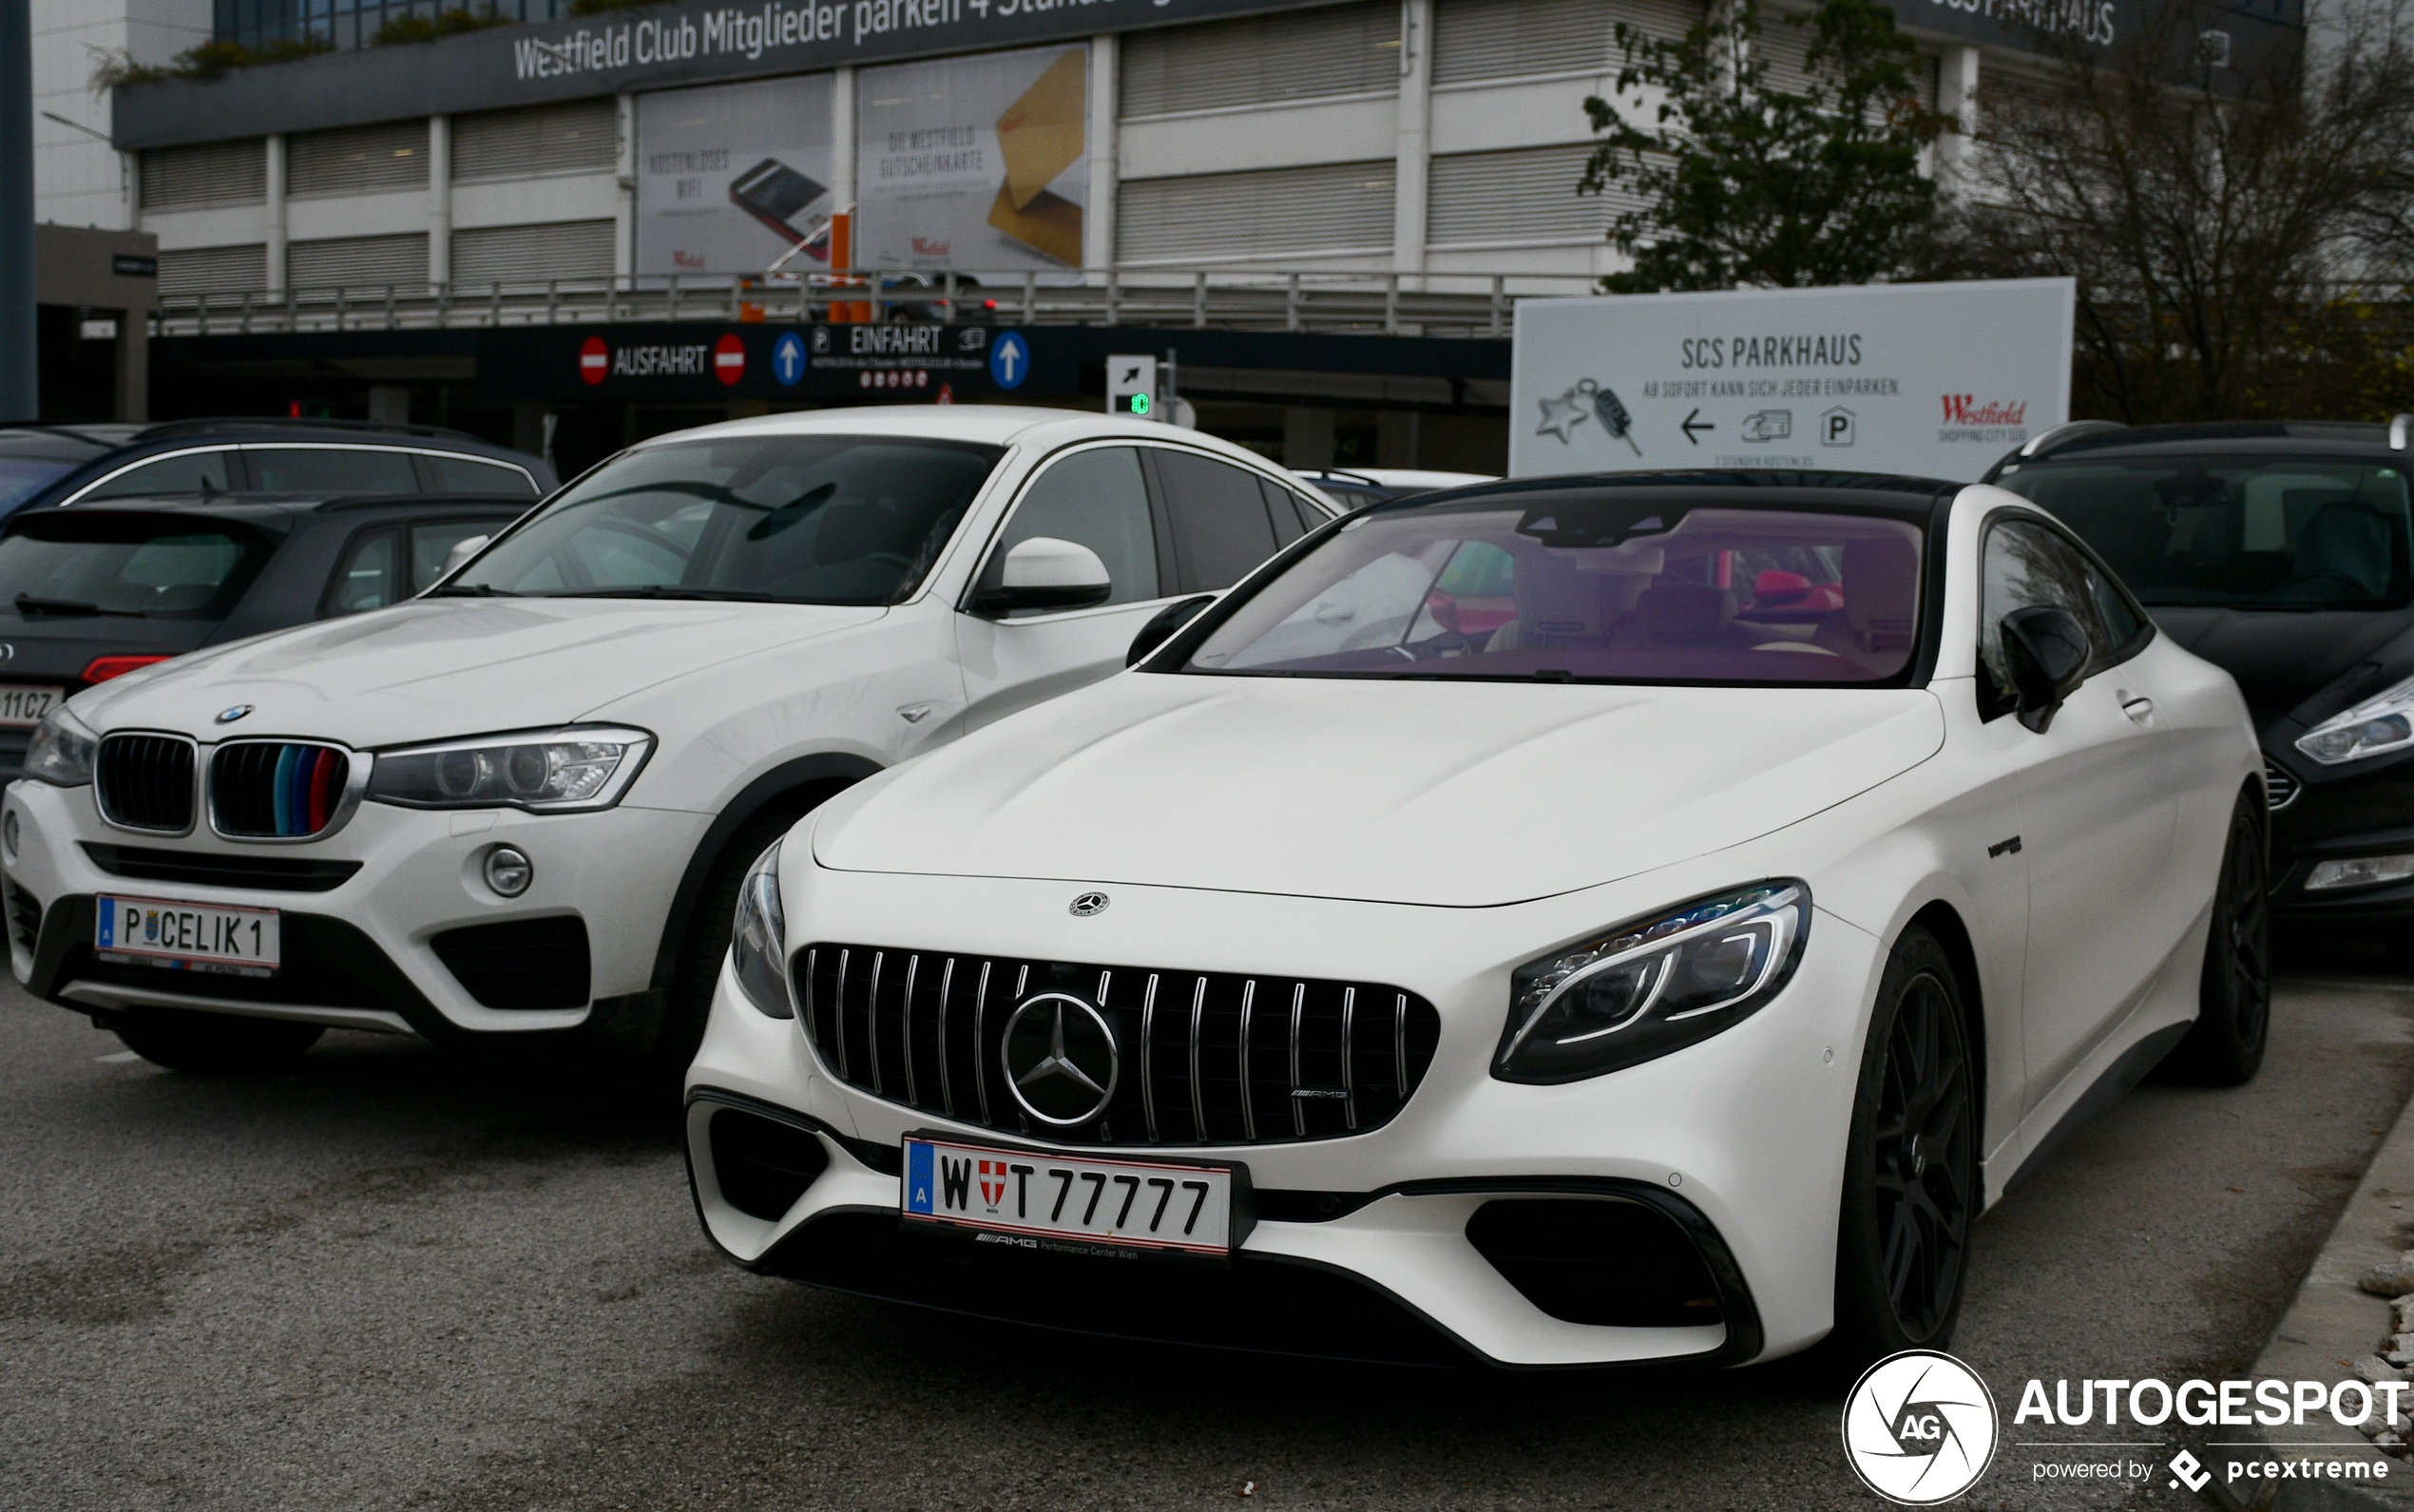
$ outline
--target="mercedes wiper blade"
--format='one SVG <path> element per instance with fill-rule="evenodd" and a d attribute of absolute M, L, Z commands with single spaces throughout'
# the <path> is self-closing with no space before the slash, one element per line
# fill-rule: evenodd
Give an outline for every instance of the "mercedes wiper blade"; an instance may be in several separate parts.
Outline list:
<path fill-rule="evenodd" d="M 105 608 L 93 603 L 40 598 L 20 592 L 13 601 L 15 608 L 22 614 L 60 616 L 75 616 L 146 617 L 143 611 Z"/>

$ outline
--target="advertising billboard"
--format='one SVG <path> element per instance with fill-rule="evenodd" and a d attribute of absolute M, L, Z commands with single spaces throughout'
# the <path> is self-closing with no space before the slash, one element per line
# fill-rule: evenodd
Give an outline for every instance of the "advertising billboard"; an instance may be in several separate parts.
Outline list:
<path fill-rule="evenodd" d="M 856 264 L 868 268 L 1006 270 L 1078 268 L 1082 262 L 1088 170 L 1086 139 L 1087 49 L 1086 46 L 1030 49 L 862 70 L 858 75 Z"/>
<path fill-rule="evenodd" d="M 755 275 L 823 228 L 837 206 L 833 201 L 833 80 L 825 73 L 751 83 L 654 92 L 638 96 L 634 266 L 639 275 Z"/>
<path fill-rule="evenodd" d="M 1522 300 L 1516 308 L 1509 463 L 1511 476 L 1647 469 L 1827 469 L 1973 481 L 2007 450 L 2067 417 L 2076 284 L 2068 278 Z"/>

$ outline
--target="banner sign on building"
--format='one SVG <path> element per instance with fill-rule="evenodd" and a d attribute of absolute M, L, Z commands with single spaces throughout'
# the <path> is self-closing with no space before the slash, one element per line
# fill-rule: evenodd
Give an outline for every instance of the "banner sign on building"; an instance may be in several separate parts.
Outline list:
<path fill-rule="evenodd" d="M 2076 284 L 2067 278 L 1929 284 L 1522 300 L 1516 308 L 1509 452 L 1510 475 L 1669 469 L 1823 469 L 1973 481 L 2007 450 L 2067 417 Z"/>
<path fill-rule="evenodd" d="M 165 79 L 116 86 L 112 97 L 113 142 L 124 150 L 224 139 L 237 122 L 241 135 L 299 131 L 710 82 L 737 80 L 986 49 L 1021 48 L 1115 32 L 1289 10 L 1331 0 L 675 0 L 628 10 L 607 8 L 546 23 L 484 29 L 405 47 L 363 48 L 201 79 Z M 1978 43 L 2055 55 L 2072 45 L 2090 55 L 2144 32 L 2158 0 L 1929 0 L 1895 8 L 1904 26 Z M 2233 69 L 2303 44 L 2303 0 L 2271 0 L 2270 8 L 2223 7 L 2204 31 Z M 1604 20 L 1642 12 L 1615 5 L 1603 11 Z"/>
<path fill-rule="evenodd" d="M 573 403 L 595 399 L 661 403 L 716 403 L 741 398 L 799 401 L 861 400 L 900 403 L 971 402 L 1008 392 L 1068 392 L 1078 388 L 1078 357 L 1021 332 L 982 326 L 920 323 L 776 325 L 766 323 L 718 325 L 682 322 L 494 329 L 478 333 L 480 391 L 492 399 Z"/>
<path fill-rule="evenodd" d="M 857 76 L 857 202 L 853 261 L 864 268 L 1065 269 L 1081 267 L 1089 167 L 1085 129 L 1088 48 L 1082 45 L 965 57 L 863 70 Z"/>
<path fill-rule="evenodd" d="M 833 80 L 825 73 L 744 84 L 653 92 L 636 98 L 635 271 L 641 275 L 757 275 L 797 244 L 815 236 L 838 208 L 833 200 Z"/>

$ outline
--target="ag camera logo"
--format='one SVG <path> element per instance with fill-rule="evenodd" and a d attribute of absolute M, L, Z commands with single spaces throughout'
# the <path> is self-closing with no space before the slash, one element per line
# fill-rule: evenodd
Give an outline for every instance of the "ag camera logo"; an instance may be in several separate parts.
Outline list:
<path fill-rule="evenodd" d="M 1998 1445 L 2000 1421 L 1992 1395 L 1983 1381 L 1960 1360 L 1935 1351 L 1908 1350 L 1889 1357 L 1868 1369 L 1848 1395 L 1842 1421 L 1843 1446 L 1855 1472 L 1877 1495 L 1902 1505 L 1924 1506 L 1948 1502 L 1969 1490 L 1983 1477 Z"/>

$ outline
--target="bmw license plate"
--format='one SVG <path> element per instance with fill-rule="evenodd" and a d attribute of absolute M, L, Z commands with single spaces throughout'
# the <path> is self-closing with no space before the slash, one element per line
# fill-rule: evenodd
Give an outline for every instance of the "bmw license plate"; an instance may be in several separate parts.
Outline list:
<path fill-rule="evenodd" d="M 264 977 L 273 975 L 280 964 L 280 915 L 277 909 L 227 907 L 153 898 L 103 894 L 96 897 L 95 949 L 103 960 L 180 969 Z"/>
<path fill-rule="evenodd" d="M 903 1218 L 910 1223 L 970 1231 L 973 1241 L 1046 1252 L 1096 1254 L 1150 1252 L 1225 1258 L 1232 1249 L 1234 1174 L 1231 1169 L 1103 1158 L 1065 1158 L 1025 1150 L 1005 1150 L 910 1137 L 904 1140 Z"/>

